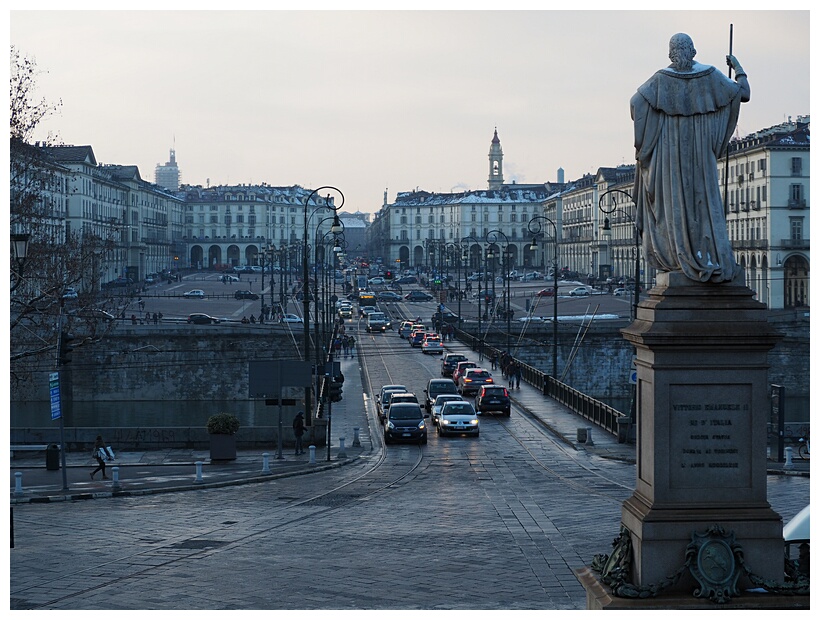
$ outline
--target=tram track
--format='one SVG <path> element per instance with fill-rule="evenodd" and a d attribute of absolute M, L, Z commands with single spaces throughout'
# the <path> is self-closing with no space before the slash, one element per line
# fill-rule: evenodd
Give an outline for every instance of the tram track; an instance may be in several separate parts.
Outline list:
<path fill-rule="evenodd" d="M 65 594 L 34 605 L 26 604 L 26 587 L 9 593 L 14 609 L 43 609 L 63 606 L 74 598 L 83 599 L 95 591 L 109 587 L 125 587 L 140 576 L 158 571 L 173 565 L 212 555 L 219 555 L 239 546 L 252 544 L 257 540 L 294 527 L 303 527 L 360 502 L 365 502 L 411 481 L 418 473 L 424 462 L 424 452 L 421 446 L 409 445 L 412 459 L 407 459 L 406 452 L 389 467 L 391 451 L 385 450 L 380 433 L 376 433 L 380 446 L 374 461 L 364 464 L 364 470 L 332 487 L 296 500 L 280 498 L 281 504 L 273 507 L 262 516 L 241 521 L 227 520 L 191 535 L 187 533 L 157 542 L 147 549 L 122 554 L 113 560 L 95 563 L 86 561 L 79 569 L 38 582 L 33 588 L 64 592 L 86 582 L 90 583 Z M 368 423 L 372 425 L 376 423 L 375 409 L 365 392 Z M 360 355 L 365 389 L 370 387 L 367 370 L 367 356 Z M 233 538 L 231 532 L 237 529 L 252 532 Z M 123 574 L 122 566 L 141 567 Z M 383 358 L 379 357 L 386 371 L 390 370 Z M 359 334 L 367 333 L 357 329 Z"/>

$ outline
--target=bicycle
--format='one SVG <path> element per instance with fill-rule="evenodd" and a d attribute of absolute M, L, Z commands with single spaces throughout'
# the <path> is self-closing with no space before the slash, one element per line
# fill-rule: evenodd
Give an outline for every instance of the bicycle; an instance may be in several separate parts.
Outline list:
<path fill-rule="evenodd" d="M 809 437 L 801 438 L 799 439 L 798 454 L 799 458 L 805 460 L 809 460 L 810 454 Z"/>

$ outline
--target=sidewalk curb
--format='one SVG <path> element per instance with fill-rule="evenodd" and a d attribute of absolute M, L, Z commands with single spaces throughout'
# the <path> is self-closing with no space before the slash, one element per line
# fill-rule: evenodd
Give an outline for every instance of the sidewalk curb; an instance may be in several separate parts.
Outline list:
<path fill-rule="evenodd" d="M 334 461 L 330 463 L 308 465 L 286 472 L 254 475 L 256 476 L 211 482 L 193 483 L 163 488 L 141 489 L 135 490 L 103 491 L 90 493 L 86 492 L 80 493 L 25 497 L 16 497 L 12 491 L 10 500 L 12 505 L 17 505 L 35 503 L 52 503 L 118 497 L 135 497 L 148 495 L 219 488 L 267 482 L 284 478 L 299 476 L 335 469 L 359 461 L 361 454 L 344 459 Z"/>

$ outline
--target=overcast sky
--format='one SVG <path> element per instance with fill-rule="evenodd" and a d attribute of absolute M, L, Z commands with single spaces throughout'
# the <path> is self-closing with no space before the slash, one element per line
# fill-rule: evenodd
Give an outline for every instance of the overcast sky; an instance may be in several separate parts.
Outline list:
<path fill-rule="evenodd" d="M 153 182 L 155 165 L 166 162 L 173 146 L 184 184 L 267 183 L 274 185 L 336 186 L 345 194 L 345 211 L 378 211 L 386 189 L 391 203 L 398 192 L 419 189 L 442 192 L 487 188 L 488 152 L 495 127 L 503 146 L 505 182 L 538 183 L 557 180 L 558 167 L 569 181 L 599 168 L 635 162 L 628 100 L 653 72 L 668 65 L 668 39 L 678 31 L 691 34 L 698 52 L 696 60 L 725 72 L 730 27 L 733 23 L 733 51 L 748 74 L 753 99 L 742 107 L 737 131 L 741 136 L 810 112 L 810 11 L 480 11 L 184 11 L 150 10 L 152 2 L 142 2 L 139 11 L 10 11 L 10 42 L 24 55 L 35 59 L 40 70 L 38 96 L 63 101 L 60 114 L 46 121 L 38 138 L 55 131 L 65 144 L 91 145 L 99 162 L 138 166 L 142 177 Z M 26 7 L 51 6 L 32 0 Z M 242 1 L 220 5 L 242 8 Z"/>

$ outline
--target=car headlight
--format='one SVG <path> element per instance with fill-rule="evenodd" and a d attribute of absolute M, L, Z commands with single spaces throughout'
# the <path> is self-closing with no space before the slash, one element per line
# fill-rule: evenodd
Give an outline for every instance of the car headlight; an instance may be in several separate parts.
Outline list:
<path fill-rule="evenodd" d="M 424 430 L 425 426 L 425 423 L 423 419 L 419 424 L 418 427 L 419 430 Z"/>
<path fill-rule="evenodd" d="M 479 423 L 478 419 L 472 419 L 471 421 L 470 419 L 470 424 L 474 426 L 477 426 Z"/>
<path fill-rule="evenodd" d="M 391 430 L 395 428 L 394 423 L 393 425 L 392 421 L 388 421 L 386 427 Z"/>
<path fill-rule="evenodd" d="M 441 418 L 440 423 L 444 425 L 449 425 L 450 423 L 450 421 L 449 420 L 445 418 Z"/>

